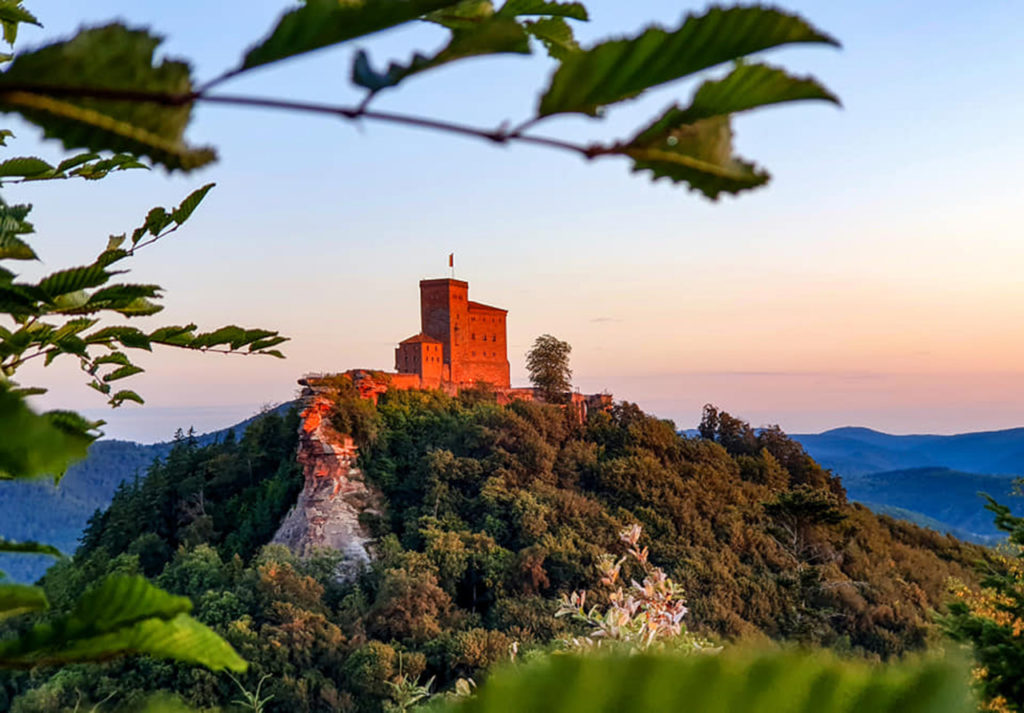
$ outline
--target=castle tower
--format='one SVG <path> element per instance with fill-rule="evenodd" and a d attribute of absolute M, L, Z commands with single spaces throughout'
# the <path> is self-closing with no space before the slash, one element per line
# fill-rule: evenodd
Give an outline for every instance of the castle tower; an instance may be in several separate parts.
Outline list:
<path fill-rule="evenodd" d="M 420 282 L 422 333 L 439 341 L 442 346 L 442 378 L 456 387 L 472 386 L 478 381 L 484 381 L 504 390 L 510 387 L 510 371 L 507 356 L 506 323 L 507 311 L 468 300 L 468 283 L 450 278 L 424 280 Z"/>
<path fill-rule="evenodd" d="M 441 342 L 442 346 L 443 371 L 442 378 L 456 384 L 460 382 L 458 366 L 461 362 L 461 350 L 463 346 L 463 332 L 468 321 L 468 283 L 453 279 L 443 278 L 420 281 L 421 323 L 421 332 Z"/>

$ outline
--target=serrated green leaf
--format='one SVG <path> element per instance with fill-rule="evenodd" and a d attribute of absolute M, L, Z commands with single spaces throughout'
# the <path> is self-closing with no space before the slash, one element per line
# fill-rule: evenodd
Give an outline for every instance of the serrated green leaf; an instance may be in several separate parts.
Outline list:
<path fill-rule="evenodd" d="M 254 352 L 270 348 L 289 340 L 287 337 L 277 336 L 258 340 L 249 345 L 249 351 Z"/>
<path fill-rule="evenodd" d="M 57 313 L 66 314 L 84 314 L 94 310 L 82 309 L 89 299 L 89 294 L 85 289 L 61 295 L 53 300 L 53 311 Z"/>
<path fill-rule="evenodd" d="M 215 153 L 209 148 L 194 149 L 186 145 L 183 136 L 190 117 L 192 87 L 189 67 L 181 62 L 166 60 L 154 66 L 154 53 L 160 40 L 144 30 L 131 30 L 118 23 L 102 27 L 81 30 L 74 38 L 17 55 L 5 73 L 0 74 L 0 111 L 17 113 L 43 129 L 46 137 L 60 139 L 66 149 L 111 150 L 146 156 L 169 169 L 191 170 L 215 160 Z M 159 93 L 180 99 L 165 103 L 115 100 L 86 96 L 91 91 L 98 95 L 105 91 L 135 91 Z"/>
<path fill-rule="evenodd" d="M 166 326 L 153 331 L 149 335 L 150 340 L 154 343 L 164 344 L 174 346 L 185 346 L 192 342 L 197 325 L 193 324 L 181 326 L 177 325 L 173 326 Z"/>
<path fill-rule="evenodd" d="M 494 16 L 495 12 L 492 0 L 462 0 L 446 8 L 429 13 L 422 19 L 432 23 L 438 24 L 451 30 L 471 30 L 481 22 Z"/>
<path fill-rule="evenodd" d="M 158 235 L 172 220 L 163 207 L 154 207 L 148 212 L 144 225 L 140 228 L 133 232 L 133 236 L 132 241 L 133 245 L 137 244 L 142 234 L 146 232 L 154 236 Z"/>
<path fill-rule="evenodd" d="M 52 341 L 52 348 L 47 351 L 44 360 L 44 364 L 48 365 L 59 356 L 67 354 L 75 355 L 83 358 L 88 356 L 87 348 L 87 344 L 82 340 L 76 336 L 66 336 L 57 341 Z"/>
<path fill-rule="evenodd" d="M 102 377 L 102 382 L 107 383 L 129 377 L 145 371 L 143 368 L 129 364 L 116 369 Z"/>
<path fill-rule="evenodd" d="M 54 332 L 48 337 L 49 341 L 58 342 L 67 337 L 72 335 L 76 335 L 98 323 L 99 320 L 88 318 L 79 318 L 67 322 L 54 330 Z"/>
<path fill-rule="evenodd" d="M 149 316 L 158 313 L 164 309 L 162 305 L 154 303 L 147 299 L 139 297 L 135 299 L 123 306 L 111 306 L 109 309 L 128 317 L 141 316 Z"/>
<path fill-rule="evenodd" d="M 533 713 L 562 713 L 566 711 L 614 711 L 618 713 L 649 713 L 653 711 L 700 711 L 762 713 L 969 713 L 978 710 L 967 691 L 968 674 L 964 666 L 942 661 L 895 662 L 880 667 L 854 660 L 841 661 L 823 652 L 801 653 L 776 652 L 749 654 L 741 651 L 710 655 L 633 655 L 549 656 L 537 662 L 496 671 L 474 695 L 439 708 L 447 713 L 511 713 L 518 710 Z"/>
<path fill-rule="evenodd" d="M 0 552 L 5 553 L 30 554 L 35 555 L 43 555 L 60 558 L 65 556 L 56 547 L 32 541 L 17 542 L 0 537 Z"/>
<path fill-rule="evenodd" d="M 394 86 L 410 76 L 465 58 L 503 53 L 529 54 L 530 50 L 527 34 L 519 23 L 510 19 L 489 18 L 466 30 L 454 30 L 449 44 L 434 56 L 427 57 L 417 53 L 406 66 L 392 63 L 386 72 L 376 72 L 371 68 L 367 54 L 360 49 L 353 62 L 352 82 L 376 92 Z"/>
<path fill-rule="evenodd" d="M 38 258 L 37 254 L 34 251 L 27 243 L 12 234 L 0 234 L 0 259 L 34 260 Z"/>
<path fill-rule="evenodd" d="M 100 158 L 100 154 L 93 152 L 86 152 L 67 158 L 59 163 L 56 170 L 57 173 L 63 173 L 86 163 Z"/>
<path fill-rule="evenodd" d="M 120 326 L 113 326 L 104 328 L 85 336 L 85 341 L 90 344 L 119 342 L 126 347 L 151 351 L 151 345 L 149 336 L 134 327 Z"/>
<path fill-rule="evenodd" d="M 96 588 L 83 596 L 70 614 L 36 626 L 21 636 L 0 642 L 0 667 L 27 668 L 39 665 L 104 660 L 116 655 L 138 653 L 203 665 L 214 670 L 244 671 L 247 665 L 222 638 L 187 615 L 192 605 L 187 598 L 169 594 L 155 587 L 142 578 L 114 575 L 108 577 Z"/>
<path fill-rule="evenodd" d="M 112 387 L 108 384 L 104 384 L 98 381 L 93 381 L 86 384 L 91 388 L 95 390 L 104 395 L 109 395 L 112 389 Z"/>
<path fill-rule="evenodd" d="M 92 360 L 93 365 L 98 365 L 113 364 L 129 366 L 131 362 L 127 355 L 121 352 L 116 351 L 109 354 L 103 355 Z"/>
<path fill-rule="evenodd" d="M 1 0 L 0 5 L 0 24 L 2 24 L 4 41 L 11 45 L 16 41 L 19 24 L 24 23 L 42 26 L 32 13 L 21 7 L 21 0 Z"/>
<path fill-rule="evenodd" d="M 0 162 L 0 177 L 31 177 L 54 172 L 54 167 L 41 159 L 34 157 L 16 157 Z"/>
<path fill-rule="evenodd" d="M 110 399 L 109 404 L 113 407 L 117 407 L 126 401 L 132 401 L 141 405 L 145 403 L 143 398 L 134 391 L 130 390 L 122 390 L 115 393 Z"/>
<path fill-rule="evenodd" d="M 233 325 L 229 325 L 207 333 L 202 333 L 195 336 L 190 345 L 190 348 L 199 349 L 212 347 L 225 344 L 229 344 L 237 340 L 245 338 L 245 330 L 240 327 Z"/>
<path fill-rule="evenodd" d="M 688 15 L 678 30 L 668 31 L 654 26 L 634 38 L 606 42 L 566 58 L 552 77 L 551 84 L 540 99 L 539 116 L 561 113 L 596 114 L 601 107 L 634 97 L 647 89 L 753 53 L 792 43 L 821 43 L 838 45 L 834 39 L 814 28 L 800 17 L 770 8 L 756 6 L 727 8 L 713 7 L 702 15 Z"/>
<path fill-rule="evenodd" d="M 149 170 L 149 166 L 140 162 L 133 156 L 129 154 L 118 154 L 106 159 L 99 159 L 91 161 L 78 166 L 72 170 L 70 175 L 79 177 L 89 180 L 99 180 L 113 171 L 120 171 L 138 168 Z"/>
<path fill-rule="evenodd" d="M 52 273 L 39 282 L 38 286 L 50 299 L 81 290 L 96 287 L 105 283 L 111 278 L 111 273 L 107 272 L 103 266 L 96 264 L 71 268 Z"/>
<path fill-rule="evenodd" d="M 46 394 L 48 389 L 40 387 L 19 387 L 17 388 L 11 388 L 10 391 L 17 396 L 24 397 Z"/>
<path fill-rule="evenodd" d="M 304 4 L 284 14 L 267 38 L 247 52 L 239 71 L 278 61 L 311 51 L 390 28 L 419 18 L 431 12 L 458 4 L 456 0 L 349 0 L 342 2 L 335 0 L 307 0 Z"/>
<path fill-rule="evenodd" d="M 103 253 L 114 251 L 119 249 L 121 245 L 126 241 L 126 234 L 116 235 L 109 236 L 107 246 Z"/>
<path fill-rule="evenodd" d="M 663 140 L 676 128 L 704 119 L 732 114 L 778 103 L 809 100 L 824 100 L 839 105 L 839 99 L 814 79 L 793 77 L 781 69 L 761 64 L 741 64 L 722 79 L 704 82 L 697 90 L 689 106 L 682 108 L 675 106 L 667 110 L 661 117 L 631 140 L 630 146 L 650 146 Z"/>
<path fill-rule="evenodd" d="M 524 22 L 524 27 L 529 34 L 541 41 L 550 56 L 560 61 L 565 59 L 570 54 L 581 50 L 569 25 L 563 18 L 543 18 L 539 20 Z"/>
<path fill-rule="evenodd" d="M 99 435 L 96 431 L 98 425 L 70 412 L 55 411 L 37 415 L 25 404 L 23 399 L 0 385 L 0 434 L 18 434 L 16 438 L 5 437 L 0 440 L 0 480 L 37 477 L 45 475 L 61 475 L 71 463 L 85 457 L 88 447 Z"/>
<path fill-rule="evenodd" d="M 771 175 L 752 164 L 734 156 L 732 152 L 732 132 L 728 117 L 715 117 L 681 127 L 674 132 L 664 146 L 650 147 L 626 147 L 623 152 L 634 160 L 633 171 L 651 171 L 654 179 L 667 178 L 673 182 L 684 183 L 714 200 L 723 192 L 734 193 L 764 185 Z"/>
<path fill-rule="evenodd" d="M 216 184 L 214 183 L 209 183 L 194 191 L 187 196 L 171 214 L 171 218 L 176 224 L 181 225 L 187 220 L 202 201 L 206 195 Z"/>
<path fill-rule="evenodd" d="M 502 17 L 512 17 L 530 15 L 539 15 L 553 17 L 561 17 L 584 21 L 589 19 L 588 13 L 585 7 L 579 2 L 554 2 L 547 0 L 508 0 L 496 14 Z"/>
<path fill-rule="evenodd" d="M 15 584 L 0 584 L 0 622 L 6 618 L 47 609 L 49 604 L 42 588 Z"/>
<path fill-rule="evenodd" d="M 259 354 L 272 356 L 276 358 L 282 359 L 286 358 L 284 354 L 280 351 L 275 349 L 260 351 Z"/>

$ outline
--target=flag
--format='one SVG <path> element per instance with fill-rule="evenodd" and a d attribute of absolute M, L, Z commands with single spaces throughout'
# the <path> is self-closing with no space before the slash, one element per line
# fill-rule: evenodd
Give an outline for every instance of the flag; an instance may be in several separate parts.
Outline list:
<path fill-rule="evenodd" d="M 450 253 L 449 256 L 449 267 L 454 267 L 454 253 Z"/>

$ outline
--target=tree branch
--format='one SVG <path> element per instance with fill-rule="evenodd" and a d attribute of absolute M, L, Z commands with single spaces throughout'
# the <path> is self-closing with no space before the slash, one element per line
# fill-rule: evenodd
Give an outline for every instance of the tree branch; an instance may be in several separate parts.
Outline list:
<path fill-rule="evenodd" d="M 572 152 L 589 159 L 603 155 L 624 154 L 622 145 L 580 144 L 551 137 L 529 135 L 522 133 L 541 119 L 533 118 L 510 130 L 503 125 L 493 129 L 470 126 L 449 121 L 420 116 L 368 110 L 366 100 L 355 106 L 337 105 L 262 97 L 204 93 L 213 83 L 196 92 L 176 94 L 135 90 L 126 90 L 102 88 L 64 87 L 20 83 L 5 85 L 0 92 L 0 99 L 10 93 L 21 92 L 68 98 L 85 98 L 156 103 L 168 106 L 180 106 L 199 102 L 276 109 L 306 113 L 325 114 L 348 120 L 365 119 L 428 129 L 473 137 L 500 144 L 516 141 Z"/>

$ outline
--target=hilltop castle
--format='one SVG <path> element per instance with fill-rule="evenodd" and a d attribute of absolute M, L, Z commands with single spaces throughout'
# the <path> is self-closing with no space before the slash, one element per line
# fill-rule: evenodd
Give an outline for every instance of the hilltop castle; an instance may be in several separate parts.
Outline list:
<path fill-rule="evenodd" d="M 419 388 L 442 388 L 447 390 L 471 387 L 480 382 L 487 383 L 496 390 L 503 391 L 510 389 L 510 369 L 507 354 L 506 320 L 507 310 L 468 300 L 468 282 L 444 278 L 420 281 L 421 332 L 400 342 L 395 352 L 396 370 L 400 375 L 416 375 L 419 379 Z"/>
<path fill-rule="evenodd" d="M 362 397 L 376 401 L 379 396 L 389 390 L 438 389 L 454 396 L 462 389 L 484 386 L 493 391 L 500 404 L 516 400 L 536 401 L 540 395 L 533 387 L 511 387 L 506 332 L 507 310 L 469 300 L 469 283 L 451 278 L 420 280 L 420 332 L 398 343 L 395 352 L 395 372 L 353 368 L 343 373 L 352 380 Z M 582 419 L 593 408 L 605 409 L 611 405 L 611 396 L 607 394 L 586 395 L 571 392 L 565 399 Z M 329 382 L 329 375 L 310 375 L 298 381 L 310 394 Z"/>

